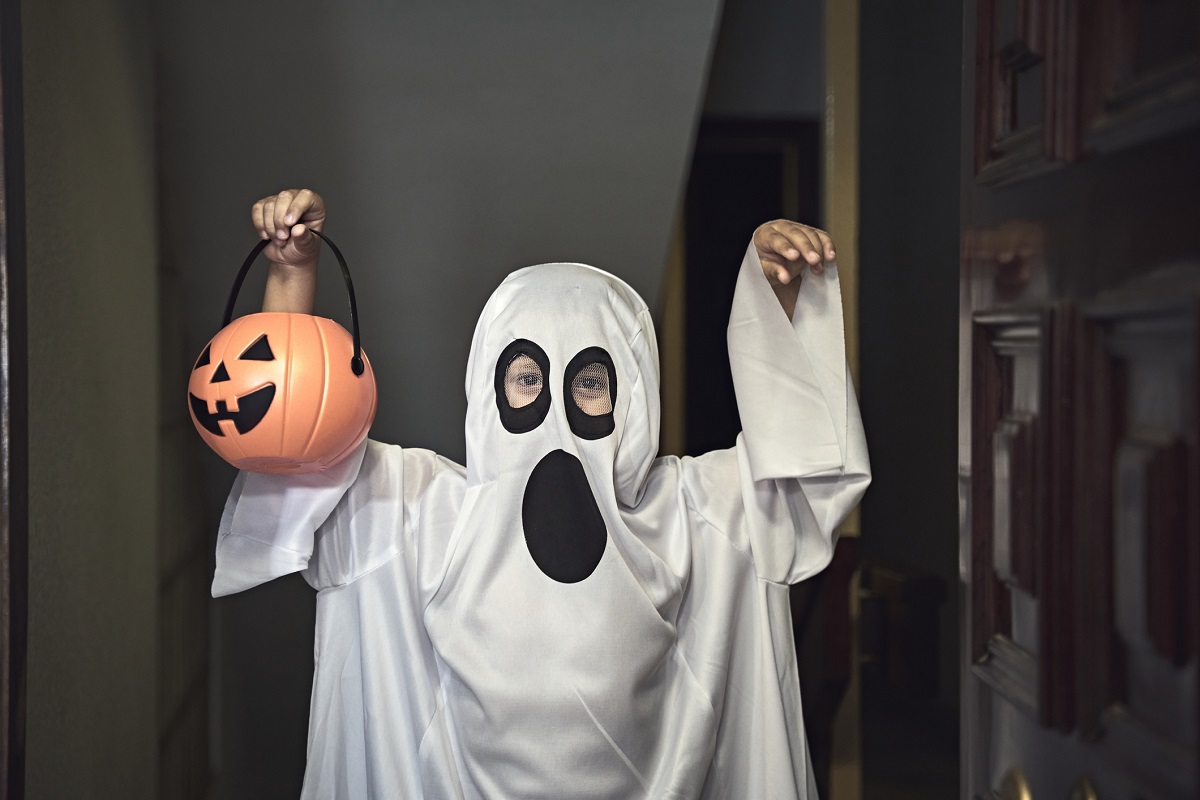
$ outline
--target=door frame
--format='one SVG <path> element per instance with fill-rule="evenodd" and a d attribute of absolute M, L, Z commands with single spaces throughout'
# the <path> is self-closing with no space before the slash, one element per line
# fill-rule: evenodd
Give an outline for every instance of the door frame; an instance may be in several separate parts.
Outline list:
<path fill-rule="evenodd" d="M 18 800 L 24 797 L 28 589 L 28 460 L 26 266 L 23 90 L 20 0 L 0 0 L 0 142 L 2 178 L 0 182 L 0 760 L 5 778 L 0 782 L 0 800 Z"/>

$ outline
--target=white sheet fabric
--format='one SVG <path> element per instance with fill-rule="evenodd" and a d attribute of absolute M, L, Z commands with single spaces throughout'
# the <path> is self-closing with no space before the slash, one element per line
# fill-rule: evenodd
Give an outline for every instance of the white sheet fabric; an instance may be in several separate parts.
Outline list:
<path fill-rule="evenodd" d="M 500 286 L 480 317 L 468 367 L 467 468 L 425 451 L 370 442 L 325 474 L 294 477 L 242 474 L 234 484 L 220 527 L 213 595 L 229 594 L 297 570 L 318 590 L 315 671 L 304 798 L 815 798 L 803 729 L 787 587 L 824 568 L 831 556 L 835 528 L 860 498 L 870 479 L 862 427 L 846 366 L 837 270 L 805 276 L 793 321 L 781 311 L 752 246 L 741 266 L 728 337 L 743 431 L 734 448 L 694 458 L 654 458 L 658 433 L 658 363 L 650 315 L 634 292 L 613 276 L 581 265 L 545 265 L 516 272 Z M 551 579 L 536 564 L 521 528 L 526 484 L 540 458 L 558 449 L 578 459 L 607 531 L 602 555 L 587 578 L 570 583 Z M 536 341 L 549 359 L 550 412 L 535 430 L 512 434 L 499 422 L 494 374 L 498 354 L 515 338 Z M 568 425 L 563 369 L 576 352 L 595 345 L 608 351 L 618 376 L 612 435 L 582 439 Z"/>

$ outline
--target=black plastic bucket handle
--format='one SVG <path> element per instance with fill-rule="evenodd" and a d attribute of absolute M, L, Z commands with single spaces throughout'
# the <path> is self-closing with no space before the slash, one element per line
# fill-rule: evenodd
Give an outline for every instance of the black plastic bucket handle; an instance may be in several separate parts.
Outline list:
<path fill-rule="evenodd" d="M 354 349 L 354 355 L 351 361 L 351 370 L 357 376 L 361 376 L 365 369 L 364 362 L 361 355 L 361 342 L 355 294 L 349 270 L 343 255 L 331 239 L 317 230 L 309 228 L 309 230 L 327 244 L 338 260 L 347 290 L 350 308 Z M 241 267 L 233 285 L 225 310 L 222 325 L 222 329 L 230 324 L 237 298 L 244 280 L 250 268 L 265 247 L 270 244 L 271 240 L 262 240 L 252 250 Z"/>

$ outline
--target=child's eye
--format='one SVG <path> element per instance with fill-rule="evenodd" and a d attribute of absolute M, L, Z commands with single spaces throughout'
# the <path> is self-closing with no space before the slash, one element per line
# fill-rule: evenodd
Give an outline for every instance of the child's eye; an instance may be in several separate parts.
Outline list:
<path fill-rule="evenodd" d="M 508 365 L 505 376 L 505 392 L 507 401 L 512 408 L 521 408 L 533 402 L 541 394 L 544 377 L 540 367 L 531 357 L 525 354 L 518 354 Z"/>
<path fill-rule="evenodd" d="M 584 366 L 574 377 L 571 382 L 571 391 L 574 402 L 585 413 L 591 416 L 598 416 L 611 413 L 612 407 L 609 391 L 610 386 L 607 365 L 596 362 Z"/>

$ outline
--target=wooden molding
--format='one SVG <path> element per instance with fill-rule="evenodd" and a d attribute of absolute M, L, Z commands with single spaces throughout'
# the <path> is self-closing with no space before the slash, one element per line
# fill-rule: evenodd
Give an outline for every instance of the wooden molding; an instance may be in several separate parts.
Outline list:
<path fill-rule="evenodd" d="M 1068 733 L 1076 726 L 1076 671 L 1078 643 L 1074 632 L 1077 601 L 1075 582 L 1078 531 L 1076 510 L 1071 502 L 1076 471 L 1075 459 L 1080 435 L 1076 429 L 1078 393 L 1075 377 L 1079 362 L 1079 311 L 1071 304 L 1059 304 L 1045 312 L 1041 354 L 1042 420 L 1038 455 L 1037 506 L 1041 513 L 1036 566 L 1040 599 L 1039 638 L 1041 721 L 1043 725 Z"/>
<path fill-rule="evenodd" d="M 1019 397 L 1037 389 L 1023 384 L 1032 376 L 1017 367 L 1017 361 L 1039 353 L 1042 319 L 1038 313 L 1007 311 L 975 315 L 973 329 L 973 379 L 971 440 L 972 456 L 970 516 L 971 522 L 972 659 L 979 676 L 1021 706 L 1036 710 L 1039 689 L 1037 658 L 1012 641 L 1012 591 L 1036 592 L 1038 511 L 1035 485 L 1037 444 L 1036 403 Z"/>
<path fill-rule="evenodd" d="M 992 533 L 993 567 L 999 579 L 1034 596 L 1038 591 L 1035 553 L 1037 533 L 1035 499 L 1036 483 L 1034 476 L 1036 465 L 1034 457 L 1036 416 L 1025 412 L 1018 412 L 1006 416 L 998 422 L 993 437 L 993 528 Z"/>
<path fill-rule="evenodd" d="M 28 463 L 27 358 L 24 127 L 20 1 L 0 0 L 0 146 L 3 172 L 0 189 L 0 334 L 3 340 L 0 349 L 0 483 L 0 776 L 0 800 L 18 800 L 25 796 L 25 765 L 28 575 Z"/>
<path fill-rule="evenodd" d="M 1048 36 L 1051 42 L 1051 50 L 1055 55 L 1047 70 L 1047 80 L 1051 89 L 1046 100 L 1053 104 L 1054 109 L 1045 127 L 1045 150 L 1067 164 L 1077 161 L 1083 156 L 1081 129 L 1081 86 L 1083 79 L 1081 72 L 1081 53 L 1082 25 L 1088 0 L 1055 0 L 1048 12 Z"/>
<path fill-rule="evenodd" d="M 1078 607 L 1080 725 L 1087 740 L 1141 780 L 1155 782 L 1164 797 L 1184 797 L 1195 783 L 1200 762 L 1200 747 L 1194 740 L 1195 720 L 1188 721 L 1158 687 L 1168 685 L 1195 693 L 1198 688 L 1194 664 L 1200 649 L 1200 599 L 1194 580 L 1200 572 L 1200 530 L 1197 500 L 1200 418 L 1197 396 L 1200 351 L 1200 270 L 1176 267 L 1144 276 L 1131 290 L 1108 292 L 1083 308 L 1083 365 L 1076 383 L 1081 387 L 1080 426 L 1092 435 L 1080 444 L 1080 470 L 1094 497 L 1079 497 L 1077 546 L 1080 557 L 1080 599 L 1089 596 L 1100 602 Z"/>
<path fill-rule="evenodd" d="M 1187 583 L 1195 577 L 1188 574 L 1186 559 L 1179 557 L 1187 552 L 1187 528 L 1188 484 L 1195 485 L 1194 475 L 1189 476 L 1187 447 L 1181 438 L 1177 438 L 1156 447 L 1145 465 L 1144 483 L 1147 586 L 1144 624 L 1151 642 L 1157 652 L 1178 667 L 1183 667 L 1196 652 L 1187 636 L 1190 619 L 1196 611 L 1179 600 L 1188 596 Z"/>
<path fill-rule="evenodd" d="M 1185 3 L 1157 4 L 1154 14 L 1175 16 L 1149 23 L 1147 3 L 1126 0 L 977 0 L 975 169 L 978 182 L 996 189 L 1040 175 L 1092 153 L 1103 155 L 1200 125 L 1200 6 Z M 1165 28 L 1191 32 L 1190 40 L 1161 55 L 1148 53 L 1153 31 Z M 1040 120 L 1018 120 L 1022 93 L 1034 90 L 1042 92 Z M 1015 10 L 1014 30 L 1003 32 L 998 24 L 999 11 L 1010 4 Z M 1030 85 L 1030 75 L 1040 68 L 1041 80 Z"/>
<path fill-rule="evenodd" d="M 662 421 L 660 429 L 659 453 L 681 456 L 686 452 L 686 287 L 686 245 L 684 213 L 682 206 L 677 212 L 671 235 L 664 273 L 661 307 L 659 340 L 661 371 Z"/>
<path fill-rule="evenodd" d="M 1081 317 L 1074 333 L 1078 363 L 1073 377 L 1074 395 L 1078 400 L 1073 428 L 1075 473 L 1072 480 L 1071 509 L 1076 519 L 1073 548 L 1077 564 L 1072 623 L 1076 645 L 1075 695 L 1077 721 L 1086 738 L 1099 735 L 1101 715 L 1114 699 L 1125 697 L 1122 647 L 1114 629 L 1112 505 L 1112 465 L 1119 425 L 1124 417 L 1125 375 L 1119 364 L 1112 363 L 1099 325 Z"/>
<path fill-rule="evenodd" d="M 1010 603 L 1007 587 L 997 579 L 992 564 L 993 553 L 992 530 L 994 519 L 994 488 L 992 435 L 1003 413 L 1004 378 L 1001 364 L 992 345 L 992 329 L 987 323 L 977 321 L 972 330 L 972 375 L 971 494 L 971 588 L 972 594 L 971 657 L 975 662 L 986 657 L 988 643 L 994 633 L 1010 630 Z"/>
<path fill-rule="evenodd" d="M 1108 153 L 1126 148 L 1200 124 L 1200 9 L 1196 4 L 1159 4 L 1160 13 L 1172 13 L 1177 17 L 1169 21 L 1171 28 L 1192 31 L 1190 46 L 1175 52 L 1168 51 L 1156 59 L 1145 52 L 1148 26 L 1145 4 L 1126 0 L 1100 0 L 1085 35 L 1084 74 L 1087 78 L 1081 111 L 1084 118 L 1084 143 L 1088 149 L 1097 153 Z"/>
<path fill-rule="evenodd" d="M 1040 312 L 993 312 L 976 315 L 974 370 L 973 464 L 982 466 L 987 478 L 973 473 L 972 506 L 972 583 L 976 602 L 992 597 L 992 606 L 976 613 L 975 625 L 991 625 L 973 631 L 974 657 L 985 679 L 1031 711 L 1040 724 L 1066 732 L 1075 728 L 1077 643 L 1074 633 L 1077 596 L 1072 574 L 1076 563 L 1076 509 L 1068 502 L 1074 495 L 1076 444 L 1080 439 L 1075 410 L 1080 317 L 1076 308 L 1067 306 Z M 1036 599 L 1037 639 L 1019 659 L 1011 650 L 1020 646 L 1011 627 L 1012 590 Z M 1028 682 L 1015 690 L 1017 677 Z M 1032 361 L 1037 367 L 1033 374 L 1026 365 Z M 987 510 L 975 507 L 981 499 Z"/>
<path fill-rule="evenodd" d="M 1012 31 L 1002 30 L 998 20 L 1007 0 L 977 0 L 976 91 L 976 122 L 975 163 L 977 182 L 996 188 L 1033 177 L 1062 166 L 1064 157 L 1074 153 L 1067 144 L 1071 129 L 1077 70 L 1073 69 L 1074 49 L 1062 46 L 1077 38 L 1075 8 L 1065 6 L 1065 0 L 1012 0 Z M 1021 119 L 1024 110 L 1038 109 L 1036 119 Z M 1029 92 L 1040 92 L 1040 103 L 1035 93 L 1032 101 L 1023 97 Z"/>
<path fill-rule="evenodd" d="M 1038 661 L 1034 656 L 1005 636 L 997 635 L 989 639 L 986 656 L 972 667 L 974 674 L 1010 702 L 1019 710 L 1033 719 L 1040 718 L 1038 686 Z"/>

